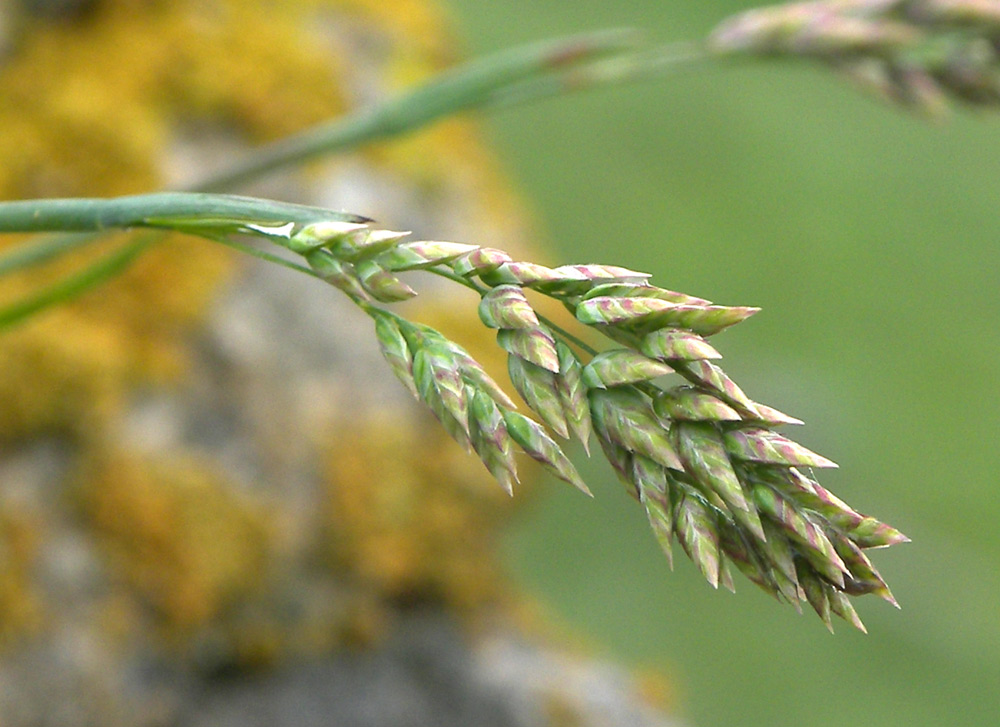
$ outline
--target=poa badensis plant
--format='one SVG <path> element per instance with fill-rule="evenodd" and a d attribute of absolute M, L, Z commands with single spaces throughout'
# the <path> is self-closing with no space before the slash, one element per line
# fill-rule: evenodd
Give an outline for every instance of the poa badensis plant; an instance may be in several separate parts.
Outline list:
<path fill-rule="evenodd" d="M 589 494 L 587 486 L 563 450 L 563 441 L 576 440 L 589 452 L 595 442 L 646 515 L 668 559 L 675 540 L 712 585 L 734 589 L 733 568 L 784 603 L 808 603 L 830 627 L 833 614 L 864 630 L 851 599 L 867 593 L 897 603 L 866 552 L 908 540 L 901 532 L 850 507 L 819 484 L 813 471 L 837 465 L 788 438 L 784 429 L 802 422 L 750 397 L 723 370 L 713 336 L 757 313 L 758 308 L 720 304 L 657 286 L 647 274 L 603 262 L 550 266 L 514 259 L 503 250 L 455 242 L 410 240 L 407 234 L 383 230 L 363 216 L 221 193 L 275 169 L 409 130 L 465 108 L 515 103 L 725 57 L 806 57 L 845 73 L 904 107 L 939 113 L 946 97 L 982 106 L 1000 100 L 997 70 L 1000 47 L 1000 2 L 961 0 L 833 0 L 755 10 L 722 23 L 705 43 L 647 47 L 631 33 L 606 33 L 545 43 L 468 65 L 400 99 L 274 144 L 191 190 L 108 199 L 35 200 L 0 203 L 0 232 L 61 232 L 29 242 L 0 257 L 0 276 L 38 265 L 96 241 L 105 229 L 143 229 L 96 263 L 0 310 L 0 326 L 14 325 L 111 277 L 157 241 L 157 230 L 181 231 L 234 247 L 333 285 L 371 318 L 375 337 L 391 370 L 460 445 L 479 458 L 504 489 L 512 493 L 518 481 L 518 453 L 529 456 L 558 478 Z M 393 304 L 415 296 L 419 274 L 435 276 L 477 293 L 479 318 L 508 356 L 508 380 L 523 402 L 522 409 L 472 356 L 446 334 L 391 311 Z M 540 311 L 546 298 L 566 308 L 572 322 L 561 326 Z M 276 246 L 273 252 L 247 244 L 249 240 Z"/>

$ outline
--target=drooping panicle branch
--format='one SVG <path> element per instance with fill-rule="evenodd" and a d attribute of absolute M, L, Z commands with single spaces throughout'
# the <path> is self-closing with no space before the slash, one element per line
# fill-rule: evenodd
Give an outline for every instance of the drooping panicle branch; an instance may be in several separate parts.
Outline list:
<path fill-rule="evenodd" d="M 426 405 L 453 439 L 477 456 L 508 493 L 518 481 L 517 450 L 531 457 L 557 478 L 591 493 L 556 439 L 578 439 L 586 448 L 594 437 L 630 494 L 642 504 L 656 537 L 669 559 L 674 538 L 711 584 L 733 588 L 730 564 L 780 601 L 808 603 L 830 627 L 832 613 L 864 629 L 849 597 L 873 593 L 895 605 L 895 599 L 864 551 L 907 541 L 898 530 L 854 510 L 819 485 L 811 470 L 837 465 L 777 432 L 778 427 L 802 422 L 750 398 L 715 362 L 722 356 L 706 339 L 752 316 L 758 308 L 726 306 L 652 285 L 644 273 L 608 265 L 567 265 L 554 268 L 515 260 L 503 251 L 459 243 L 406 240 L 407 234 L 372 228 L 365 218 L 306 207 L 242 198 L 171 194 L 109 200 L 62 200 L 33 203 L 29 229 L 92 229 L 109 225 L 173 229 L 229 244 L 247 235 L 281 246 L 304 260 L 298 268 L 337 287 L 373 319 L 376 339 L 391 370 L 416 399 Z M 508 356 L 508 380 L 536 420 L 520 412 L 511 397 L 469 353 L 440 332 L 392 313 L 384 307 L 417 294 L 400 275 L 428 271 L 479 293 L 479 316 Z M 608 342 L 604 351 L 581 345 L 577 336 L 552 324 L 533 307 L 529 293 L 562 302 L 580 326 Z M 10 229 L 25 221 L 23 203 L 0 204 L 0 229 Z"/>

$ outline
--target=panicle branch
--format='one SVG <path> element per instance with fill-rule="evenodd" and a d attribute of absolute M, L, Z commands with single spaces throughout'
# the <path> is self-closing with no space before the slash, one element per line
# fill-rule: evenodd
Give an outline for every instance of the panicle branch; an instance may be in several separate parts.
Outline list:
<path fill-rule="evenodd" d="M 891 102 L 937 118 L 947 112 L 948 99 L 979 107 L 994 107 L 1000 104 L 1000 4 L 994 0 L 819 0 L 754 9 L 724 21 L 711 34 L 708 44 L 711 51 L 724 56 L 808 57 L 837 70 L 867 90 Z"/>

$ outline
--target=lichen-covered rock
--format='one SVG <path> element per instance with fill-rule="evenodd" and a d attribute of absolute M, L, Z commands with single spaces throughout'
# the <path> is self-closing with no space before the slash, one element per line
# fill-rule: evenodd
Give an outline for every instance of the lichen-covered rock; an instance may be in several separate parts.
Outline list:
<path fill-rule="evenodd" d="M 501 664 L 522 658 L 548 674 L 551 654 L 524 642 L 504 656 L 484 644 L 515 644 L 503 615 L 516 600 L 495 561 L 492 542 L 514 505 L 477 461 L 457 448 L 395 381 L 376 349 L 369 322 L 327 287 L 282 268 L 244 259 L 203 241 L 171 236 L 160 243 L 117 281 L 0 336 L 0 721 L 4 726 L 208 724 L 206 714 L 245 724 L 265 696 L 275 724 L 309 724 L 297 719 L 309 705 L 362 710 L 325 723 L 388 725 L 393 705 L 435 710 L 460 697 L 470 717 L 498 704 L 497 725 L 601 724 L 589 689 L 498 677 Z M 287 2 L 94 0 L 69 13 L 23 13 L 4 26 L 0 77 L 0 196 L 118 195 L 193 182 L 251 147 L 388 95 L 438 70 L 449 60 L 447 36 L 434 9 L 419 1 L 297 0 Z M 251 192 L 356 211 L 421 235 L 514 247 L 526 238 L 516 206 L 468 122 L 450 120 L 422 133 L 261 181 Z M 423 309 L 423 319 L 447 329 L 486 362 L 495 355 L 472 318 L 456 318 L 447 302 Z M 86 261 L 86 253 L 2 283 L 0 302 L 8 301 Z M 629 687 L 616 677 L 594 677 L 621 707 L 618 724 L 661 724 L 628 720 Z M 456 623 L 478 624 L 478 639 L 459 638 Z M 412 658 L 441 666 L 428 674 L 407 665 Z M 560 722 L 552 704 L 565 706 L 579 721 Z M 395 700 L 362 703 L 387 688 Z M 413 620 L 414 608 L 435 615 Z M 433 683 L 455 673 L 456 684 Z"/>

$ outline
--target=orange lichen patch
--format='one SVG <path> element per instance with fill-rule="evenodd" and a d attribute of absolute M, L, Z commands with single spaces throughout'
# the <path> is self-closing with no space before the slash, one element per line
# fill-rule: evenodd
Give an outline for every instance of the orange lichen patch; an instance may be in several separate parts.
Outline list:
<path fill-rule="evenodd" d="M 490 477 L 480 463 L 440 435 L 429 414 L 423 423 L 361 420 L 332 434 L 333 445 L 326 460 L 327 482 L 325 509 L 328 551 L 333 564 L 362 585 L 390 599 L 444 601 L 464 610 L 496 600 L 503 589 L 493 550 L 493 537 L 511 507 L 509 498 Z"/>
<path fill-rule="evenodd" d="M 165 462 L 118 453 L 92 458 L 81 474 L 78 494 L 81 508 L 96 533 L 111 573 L 150 607 L 168 635 L 183 635 L 225 614 L 226 609 L 258 592 L 264 574 L 271 536 L 265 507 L 239 494 L 208 464 L 191 458 L 175 457 Z"/>
<path fill-rule="evenodd" d="M 0 615 L 0 644 L 32 632 L 42 625 L 42 606 L 32 580 L 33 563 L 38 549 L 39 525 L 34 519 L 24 514 L 8 508 L 0 514 Z"/>

